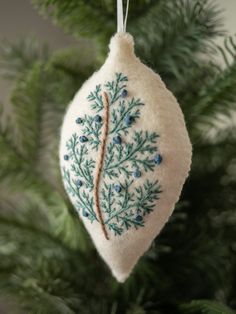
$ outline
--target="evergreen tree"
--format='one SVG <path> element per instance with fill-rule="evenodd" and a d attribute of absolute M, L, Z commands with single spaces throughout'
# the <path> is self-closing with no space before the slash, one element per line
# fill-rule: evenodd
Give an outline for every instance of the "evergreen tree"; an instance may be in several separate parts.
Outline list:
<path fill-rule="evenodd" d="M 85 49 L 66 49 L 52 54 L 45 47 L 41 47 L 32 39 L 14 44 L 4 43 L 1 47 L 0 70 L 3 77 L 11 82 L 12 89 L 9 103 L 1 103 L 0 148 L 0 304 L 5 303 L 6 313 L 31 313 L 54 314 L 91 313 L 134 314 L 149 313 L 164 314 L 233 313 L 236 308 L 236 238 L 235 234 L 236 176 L 235 154 L 236 150 L 235 122 L 236 102 L 236 40 L 232 37 L 225 39 L 225 49 L 219 48 L 214 43 L 214 39 L 225 34 L 219 9 L 214 1 L 202 0 L 131 0 L 128 30 L 135 37 L 137 55 L 159 73 L 168 87 L 176 96 L 184 112 L 194 151 L 192 170 L 174 214 L 150 249 L 141 260 L 125 284 L 118 284 L 98 255 L 68 198 L 62 186 L 58 163 L 58 151 L 59 133 L 63 115 L 68 104 L 81 85 L 104 61 L 110 36 L 116 31 L 116 0 L 97 1 L 93 0 L 32 0 L 35 7 L 43 14 L 51 17 L 66 30 L 76 36 L 86 36 L 91 43 L 89 48 L 94 50 L 93 54 Z M 224 63 L 221 67 L 217 59 L 220 54 Z"/>

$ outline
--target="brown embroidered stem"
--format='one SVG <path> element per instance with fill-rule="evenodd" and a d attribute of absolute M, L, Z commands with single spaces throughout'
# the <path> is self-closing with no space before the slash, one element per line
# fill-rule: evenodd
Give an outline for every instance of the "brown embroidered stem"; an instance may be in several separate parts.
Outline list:
<path fill-rule="evenodd" d="M 103 93 L 104 105 L 104 110 L 105 112 L 103 126 L 103 130 L 101 138 L 101 145 L 98 158 L 97 167 L 95 175 L 94 184 L 94 191 L 95 207 L 99 220 L 101 224 L 102 230 L 106 239 L 109 240 L 109 239 L 106 228 L 104 223 L 100 206 L 99 195 L 99 187 L 101 174 L 104 160 L 105 151 L 108 132 L 109 124 L 109 101 L 108 96 L 106 92 Z"/>

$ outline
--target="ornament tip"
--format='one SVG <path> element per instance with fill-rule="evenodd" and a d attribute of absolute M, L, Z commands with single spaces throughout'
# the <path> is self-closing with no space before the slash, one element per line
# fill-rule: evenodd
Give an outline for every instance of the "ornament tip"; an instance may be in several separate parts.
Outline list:
<path fill-rule="evenodd" d="M 130 273 L 126 274 L 128 273 L 114 273 L 113 271 L 113 275 L 117 281 L 117 282 L 121 283 L 121 284 L 125 282 L 129 276 Z"/>

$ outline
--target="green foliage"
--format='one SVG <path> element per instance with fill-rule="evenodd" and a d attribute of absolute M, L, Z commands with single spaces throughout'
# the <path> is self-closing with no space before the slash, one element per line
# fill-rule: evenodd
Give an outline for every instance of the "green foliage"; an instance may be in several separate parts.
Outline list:
<path fill-rule="evenodd" d="M 22 40 L 16 43 L 11 44 L 7 41 L 3 42 L 0 49 L 1 54 L 0 67 L 0 72 L 3 77 L 7 79 L 14 79 L 19 77 L 34 65 L 37 61 L 41 60 L 47 62 L 49 55 L 49 53 L 47 45 L 40 46 L 34 38 L 27 38 L 29 39 Z"/>
<path fill-rule="evenodd" d="M 198 300 L 196 301 L 192 301 L 191 303 L 187 304 L 185 304 L 180 307 L 183 314 L 208 314 L 223 314 L 221 313 L 227 314 L 231 314 L 236 313 L 233 311 L 228 307 L 218 302 L 206 300 Z"/>
<path fill-rule="evenodd" d="M 226 39 L 224 49 L 215 46 L 212 39 L 223 34 L 220 10 L 213 1 L 201 0 L 145 0 L 131 1 L 128 28 L 135 37 L 138 55 L 160 73 L 167 86 L 175 93 L 183 110 L 194 147 L 192 171 L 173 216 L 151 248 L 140 261 L 130 278 L 122 285 L 117 284 L 98 255 L 62 188 L 57 156 L 60 127 L 65 108 L 81 85 L 97 68 L 100 61 L 93 57 L 99 51 L 106 51 L 109 36 L 115 31 L 115 1 L 51 0 L 33 0 L 34 4 L 44 13 L 51 16 L 66 29 L 78 36 L 85 34 L 97 40 L 89 49 L 70 49 L 52 54 L 45 48 L 40 48 L 34 40 L 23 41 L 16 45 L 5 43 L 1 47 L 0 68 L 1 75 L 12 83 L 10 101 L 0 104 L 0 256 L 0 303 L 13 303 L 9 313 L 113 313 L 154 313 L 158 314 L 217 313 L 227 314 L 236 309 L 236 240 L 235 236 L 236 174 L 235 154 L 236 150 L 235 122 L 236 102 L 235 84 L 236 80 L 236 54 L 234 37 Z M 118 111 L 111 112 L 116 130 L 125 134 L 126 130 L 120 121 L 126 109 L 138 118 L 143 105 L 134 101 L 125 106 L 121 103 Z M 147 190 L 152 194 L 152 186 L 137 190 L 139 206 L 148 211 L 152 209 L 143 196 Z M 91 101 L 98 110 L 101 106 L 98 86 L 97 94 L 91 95 Z M 108 204 L 112 204 L 112 194 L 108 185 L 103 188 Z M 82 169 L 89 185 L 91 165 L 87 164 Z M 215 58 L 218 54 L 223 57 L 224 65 L 220 67 Z M 137 134 L 136 145 L 145 138 L 144 134 Z M 122 220 L 123 226 L 129 226 L 130 222 Z M 78 165 L 72 171 L 82 172 Z M 84 128 L 92 121 L 86 120 Z M 91 47 L 96 51 L 91 55 Z M 73 154 L 73 144 L 70 149 Z"/>
<path fill-rule="evenodd" d="M 213 1 L 186 1 L 180 0 L 174 1 L 169 0 L 165 1 L 161 1 L 155 10 L 150 10 L 149 14 L 143 17 L 137 27 L 133 28 L 131 24 L 131 32 L 136 35 L 137 46 L 139 55 L 143 58 L 147 58 L 149 64 L 159 72 L 161 76 L 165 76 L 166 83 L 176 85 L 176 79 L 181 80 L 182 75 L 184 78 L 190 66 L 197 64 L 201 54 L 212 52 L 213 48 L 212 40 L 216 37 L 222 34 L 220 11 Z M 153 23 L 147 23 L 150 19 Z M 156 58 L 152 58 L 155 54 Z"/>
<path fill-rule="evenodd" d="M 81 36 L 81 34 L 98 38 L 98 37 L 107 38 L 116 31 L 116 1 L 110 0 L 102 1 L 72 0 L 68 1 L 58 0 L 32 0 L 32 2 L 39 11 L 44 14 L 50 16 L 58 23 L 64 27 L 64 29 L 77 36 Z M 135 22 L 149 11 L 151 11 L 158 1 L 148 0 L 136 0 L 135 3 L 131 3 L 131 8 L 129 16 L 129 23 Z"/>

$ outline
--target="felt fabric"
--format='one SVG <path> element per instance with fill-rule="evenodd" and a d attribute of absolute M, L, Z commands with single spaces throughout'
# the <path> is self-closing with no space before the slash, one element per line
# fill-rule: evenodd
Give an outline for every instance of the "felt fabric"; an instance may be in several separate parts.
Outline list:
<path fill-rule="evenodd" d="M 60 160 L 63 182 L 71 200 L 79 214 L 99 253 L 110 268 L 116 279 L 120 282 L 124 282 L 141 256 L 147 251 L 153 240 L 160 232 L 172 213 L 190 169 L 192 151 L 182 112 L 174 96 L 166 87 L 159 75 L 155 73 L 145 65 L 135 56 L 133 37 L 127 33 L 118 33 L 111 39 L 109 55 L 103 66 L 89 78 L 75 96 L 69 107 L 65 116 L 61 132 L 60 153 Z M 104 92 L 109 98 L 109 129 L 107 134 L 104 161 L 101 170 L 97 195 L 99 199 L 104 226 L 108 235 L 108 240 L 104 235 L 95 205 L 94 181 L 97 174 L 97 163 L 100 159 L 104 117 Z"/>

